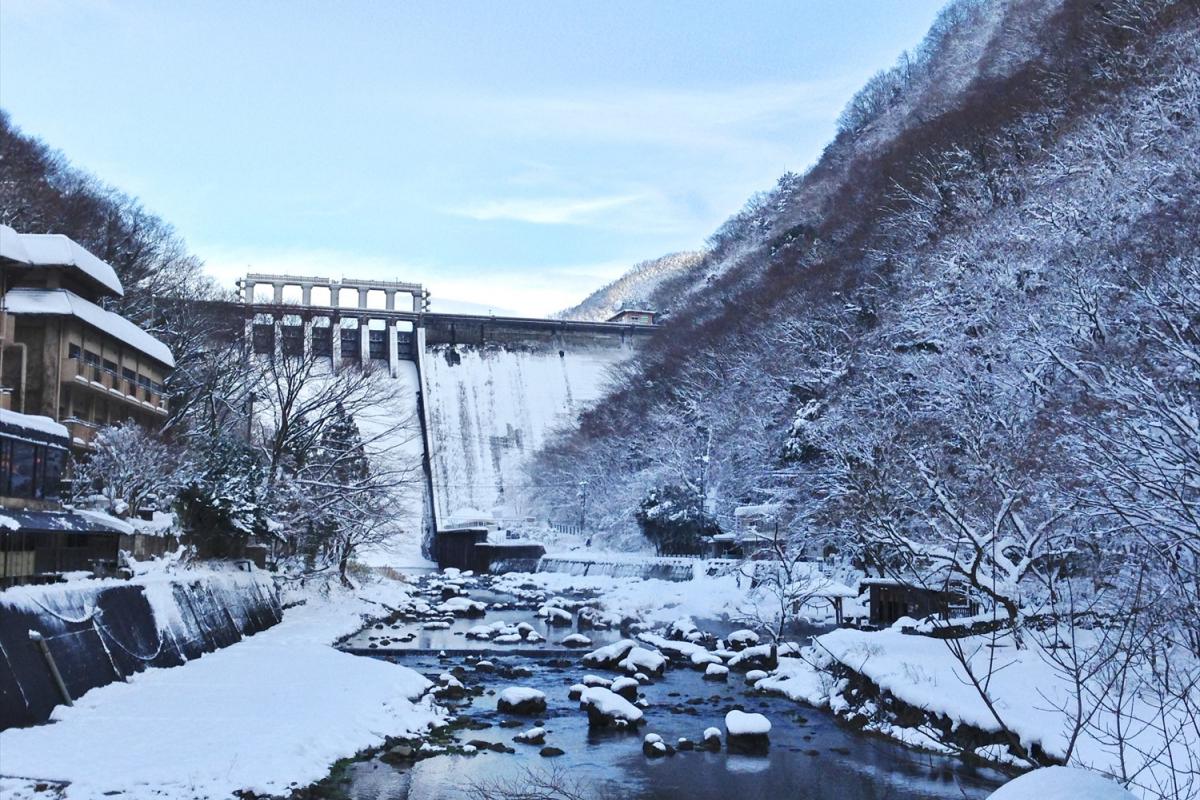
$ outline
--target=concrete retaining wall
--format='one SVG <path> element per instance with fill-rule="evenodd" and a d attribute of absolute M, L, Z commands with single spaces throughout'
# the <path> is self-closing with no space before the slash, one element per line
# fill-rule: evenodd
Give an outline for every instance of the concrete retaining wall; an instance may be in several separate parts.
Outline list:
<path fill-rule="evenodd" d="M 31 632 L 42 636 L 72 699 L 88 691 L 149 667 L 171 667 L 240 641 L 242 637 L 269 628 L 281 620 L 283 614 L 269 574 L 231 570 L 155 576 L 132 581 L 105 580 L 17 587 L 0 592 L 0 729 L 39 723 L 48 719 L 54 707 L 65 701 L 45 657 Z"/>

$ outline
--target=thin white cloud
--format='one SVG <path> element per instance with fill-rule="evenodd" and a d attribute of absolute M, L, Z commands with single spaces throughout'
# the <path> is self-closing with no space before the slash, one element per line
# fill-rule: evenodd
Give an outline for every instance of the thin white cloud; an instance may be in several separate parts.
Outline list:
<path fill-rule="evenodd" d="M 637 195 L 588 198 L 512 198 L 495 200 L 451 210 L 454 214 L 482 221 L 507 220 L 539 224 L 584 224 L 595 221 L 606 212 L 636 203 L 643 198 Z"/>
<path fill-rule="evenodd" d="M 772 141 L 768 132 L 781 126 L 833 119 L 860 80 L 859 76 L 826 80 L 762 83 L 714 89 L 678 90 L 614 87 L 568 95 L 477 95 L 470 92 L 451 92 L 429 99 L 422 110 L 444 119 L 448 116 L 486 119 L 490 129 L 515 132 L 527 137 L 550 139 L 565 138 L 717 149 Z"/>

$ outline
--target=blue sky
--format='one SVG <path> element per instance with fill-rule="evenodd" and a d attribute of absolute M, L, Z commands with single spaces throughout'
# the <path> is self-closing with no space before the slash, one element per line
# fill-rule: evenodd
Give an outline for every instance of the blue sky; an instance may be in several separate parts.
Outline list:
<path fill-rule="evenodd" d="M 805 170 L 832 136 L 837 113 L 861 82 L 921 40 L 942 0 L 794 0 L 790 2 L 159 2 L 4 0 L 0 4 L 0 103 L 19 127 L 65 152 L 75 163 L 142 199 L 146 206 L 175 225 L 216 276 L 228 284 L 247 270 L 422 280 L 435 296 L 538 315 L 569 305 L 640 260 L 696 247 L 755 190 L 769 187 L 784 170 Z"/>

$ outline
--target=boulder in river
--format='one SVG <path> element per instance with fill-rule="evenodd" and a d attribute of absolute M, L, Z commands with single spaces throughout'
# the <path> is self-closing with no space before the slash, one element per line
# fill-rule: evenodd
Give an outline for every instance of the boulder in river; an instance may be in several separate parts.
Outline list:
<path fill-rule="evenodd" d="M 631 702 L 637 699 L 639 684 L 636 679 L 627 677 L 622 677 L 614 680 L 609 688 L 614 692 L 620 695 Z"/>
<path fill-rule="evenodd" d="M 674 754 L 675 750 L 669 745 L 665 743 L 660 735 L 651 733 L 646 735 L 643 742 L 643 752 L 645 756 L 652 758 L 661 757 Z"/>
<path fill-rule="evenodd" d="M 740 629 L 729 634 L 726 638 L 727 642 L 731 650 L 739 651 L 751 646 L 758 644 L 760 638 L 758 634 L 751 630 L 747 629 Z"/>
<path fill-rule="evenodd" d="M 748 713 L 737 710 L 727 712 L 725 719 L 729 750 L 731 753 L 756 754 L 766 753 L 769 748 L 769 733 L 771 729 L 771 723 L 764 715 L 757 713 Z"/>
<path fill-rule="evenodd" d="M 544 744 L 546 734 L 546 730 L 541 727 L 535 727 L 517 734 L 513 737 L 514 741 L 525 744 L 540 745 Z"/>
<path fill-rule="evenodd" d="M 546 701 L 545 694 L 538 690 L 525 687 L 508 687 L 501 692 L 497 701 L 497 710 L 502 713 L 507 713 L 527 716 L 541 713 L 546 710 Z"/>
<path fill-rule="evenodd" d="M 592 644 L 592 640 L 584 635 L 576 633 L 577 634 L 571 634 L 563 638 L 559 643 L 565 647 L 574 648 L 590 647 Z"/>
<path fill-rule="evenodd" d="M 624 698 L 609 689 L 601 687 L 590 687 L 581 694 L 580 707 L 587 711 L 590 727 L 635 727 L 643 721 L 644 715 L 641 710 Z"/>
<path fill-rule="evenodd" d="M 709 727 L 702 733 L 702 743 L 699 748 L 707 751 L 718 752 L 721 748 L 721 730 L 715 727 Z"/>
<path fill-rule="evenodd" d="M 704 677 L 705 680 L 716 681 L 726 681 L 728 677 L 729 669 L 721 664 L 711 663 L 706 666 Z"/>
<path fill-rule="evenodd" d="M 557 747 L 549 746 L 545 746 L 539 751 L 539 755 L 543 757 L 553 757 L 562 755 L 566 752 Z"/>

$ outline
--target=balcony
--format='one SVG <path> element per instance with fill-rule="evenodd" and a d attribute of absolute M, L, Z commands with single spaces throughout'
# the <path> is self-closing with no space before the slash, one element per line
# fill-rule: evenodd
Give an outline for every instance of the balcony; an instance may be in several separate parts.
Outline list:
<path fill-rule="evenodd" d="M 120 401 L 141 411 L 162 416 L 167 416 L 166 400 L 161 392 L 143 382 L 128 378 L 100 365 L 69 357 L 62 360 L 61 379 L 63 383 L 78 387 L 83 387 L 98 394 Z"/>

